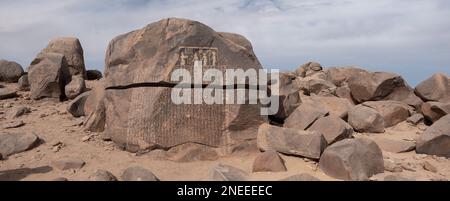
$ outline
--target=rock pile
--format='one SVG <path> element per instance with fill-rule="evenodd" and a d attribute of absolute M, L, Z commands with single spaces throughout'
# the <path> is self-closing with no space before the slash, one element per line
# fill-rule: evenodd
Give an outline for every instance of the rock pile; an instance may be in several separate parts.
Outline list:
<path fill-rule="evenodd" d="M 243 104 L 198 104 L 176 105 L 170 99 L 173 82 L 170 75 L 176 70 L 183 68 L 193 71 L 194 65 L 200 61 L 204 70 L 216 68 L 222 70 L 231 68 L 262 69 L 250 42 L 244 37 L 237 34 L 218 32 L 199 22 L 183 19 L 169 18 L 150 24 L 143 28 L 114 38 L 110 43 L 106 53 L 104 79 L 99 71 L 86 71 L 82 46 L 77 38 L 55 38 L 34 59 L 26 72 L 15 62 L 0 60 L 0 83 L 17 83 L 17 90 L 0 86 L 0 100 L 21 97 L 23 91 L 29 91 L 29 101 L 52 99 L 68 102 L 67 112 L 78 119 L 86 132 L 103 132 L 104 139 L 110 139 L 125 150 L 141 153 L 159 148 L 161 158 L 177 162 L 208 161 L 216 160 L 222 156 L 221 148 L 226 148 L 226 154 L 247 150 L 258 152 L 252 167 L 252 172 L 278 172 L 288 170 L 283 157 L 288 156 L 314 162 L 322 172 L 334 178 L 344 180 L 367 180 L 385 170 L 398 172 L 411 167 L 384 161 L 384 152 L 397 153 L 414 151 L 418 153 L 450 158 L 450 77 L 439 72 L 413 88 L 399 75 L 385 72 L 371 72 L 358 67 L 325 67 L 317 62 L 307 62 L 293 72 L 280 72 L 279 92 L 276 97 L 280 104 L 278 111 L 268 117 L 260 115 L 260 105 Z M 0 159 L 31 149 L 39 143 L 39 137 L 33 133 L 5 133 L 0 133 Z M 229 165 L 217 164 L 210 169 L 208 180 L 232 181 L 248 179 L 249 173 Z M 402 123 L 423 129 L 416 139 L 405 141 L 387 139 L 383 133 Z M 26 124 L 19 119 L 32 111 L 26 107 L 13 107 L 2 103 L 2 108 L 10 108 L 7 113 L 1 111 L 8 120 L 2 128 L 15 129 Z M 150 171 L 138 166 L 124 170 L 121 180 L 132 181 L 140 180 L 151 181 L 160 180 Z M 84 160 L 70 158 L 51 162 L 51 166 L 59 170 L 80 169 L 85 165 Z M 100 170 L 91 176 L 93 180 L 110 182 L 118 179 L 108 171 Z M 308 174 L 290 176 L 284 180 L 319 180 Z M 431 172 L 438 172 L 429 162 L 422 167 Z M 95 80 L 94 84 L 87 85 L 85 80 Z M 383 179 L 394 180 L 401 178 L 391 176 Z M 269 83 L 269 91 L 274 89 Z M 367 136 L 361 139 L 358 135 Z"/>

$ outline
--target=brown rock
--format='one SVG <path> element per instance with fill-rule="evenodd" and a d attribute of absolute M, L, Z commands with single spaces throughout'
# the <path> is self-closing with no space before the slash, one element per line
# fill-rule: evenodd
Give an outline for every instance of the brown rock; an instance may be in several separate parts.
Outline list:
<path fill-rule="evenodd" d="M 294 82 L 296 78 L 295 75 L 288 73 L 278 73 L 280 84 L 279 82 L 278 89 L 278 94 L 272 94 L 270 95 L 278 97 L 279 104 L 278 111 L 276 111 L 276 114 L 272 115 L 272 118 L 281 121 L 285 120 L 301 103 L 300 95 L 298 89 L 296 89 Z M 268 88 L 272 91 L 274 86 L 272 85 Z"/>
<path fill-rule="evenodd" d="M 380 72 L 375 72 L 373 73 L 361 73 L 352 77 L 348 82 L 349 86 L 351 90 L 352 96 L 357 102 L 361 103 L 366 101 L 379 100 L 384 98 L 393 92 L 396 88 L 405 86 L 404 80 L 398 75 L 390 73 Z"/>
<path fill-rule="evenodd" d="M 248 173 L 242 170 L 228 165 L 220 164 L 215 164 L 209 171 L 209 175 L 207 179 L 209 181 L 244 181 L 248 180 Z"/>
<path fill-rule="evenodd" d="M 0 88 L 0 100 L 8 99 L 17 97 L 17 92 L 7 88 Z"/>
<path fill-rule="evenodd" d="M 13 83 L 17 82 L 24 72 L 24 71 L 21 65 L 15 62 L 4 60 L 0 60 L 0 82 L 6 82 Z"/>
<path fill-rule="evenodd" d="M 401 102 L 395 101 L 371 101 L 361 104 L 363 105 L 374 109 L 379 113 L 380 113 L 383 118 L 385 123 L 385 127 L 390 127 L 395 125 L 406 120 L 410 115 L 410 107 L 406 104 Z"/>
<path fill-rule="evenodd" d="M 286 119 L 284 123 L 284 127 L 288 128 L 292 128 L 301 130 L 305 130 L 311 126 L 315 121 L 321 117 L 323 117 L 329 113 L 326 109 L 320 107 L 316 107 L 316 105 L 309 103 L 302 103 L 299 107 L 295 109 L 293 113 Z"/>
<path fill-rule="evenodd" d="M 125 169 L 121 177 L 123 181 L 159 181 L 159 179 L 150 171 L 142 167 L 136 166 L 137 167 L 132 167 Z"/>
<path fill-rule="evenodd" d="M 36 100 L 37 99 L 47 98 L 64 99 L 65 97 L 64 91 L 64 87 L 70 80 L 68 68 L 67 64 L 66 59 L 63 54 L 51 53 L 45 53 L 43 54 L 39 54 L 36 59 L 34 59 L 29 68 L 28 79 L 30 84 L 31 98 Z"/>
<path fill-rule="evenodd" d="M 77 117 L 85 116 L 85 113 L 84 106 L 87 100 L 91 93 L 92 92 L 88 91 L 81 94 L 73 100 L 68 104 L 67 110 L 72 116 Z"/>
<path fill-rule="evenodd" d="M 219 32 L 220 35 L 225 38 L 229 40 L 237 45 L 241 46 L 248 50 L 253 51 L 253 48 L 251 43 L 248 39 L 241 35 L 235 33 Z"/>
<path fill-rule="evenodd" d="M 346 85 L 338 87 L 337 86 L 335 93 L 336 96 L 340 98 L 344 98 L 347 99 L 353 106 L 355 103 L 355 102 L 351 94 L 351 92 L 350 88 Z"/>
<path fill-rule="evenodd" d="M 412 151 L 415 149 L 415 143 L 411 141 L 400 140 L 392 139 L 387 138 L 389 137 L 377 136 L 370 136 L 369 139 L 373 141 L 379 146 L 381 150 L 394 153 L 400 153 Z"/>
<path fill-rule="evenodd" d="M 352 103 L 346 99 L 342 98 L 334 97 L 332 97 L 310 96 L 312 97 L 302 99 L 304 100 L 303 101 L 303 102 L 307 102 L 313 105 L 315 105 L 328 111 L 329 115 L 332 115 L 337 116 L 343 119 L 347 119 L 348 113 L 349 110 L 353 107 L 354 107 Z"/>
<path fill-rule="evenodd" d="M 323 135 L 317 132 L 309 131 L 305 131 L 272 126 L 268 124 L 264 124 L 260 126 L 258 131 L 257 144 L 259 149 L 263 151 L 274 150 L 281 153 L 315 159 L 319 159 L 321 154 L 326 147 L 327 146 L 327 142 L 323 136 Z"/>
<path fill-rule="evenodd" d="M 443 117 L 427 129 L 425 131 L 417 140 L 416 145 L 416 152 L 419 153 L 424 154 L 441 156 L 449 158 L 450 156 L 450 114 Z"/>
<path fill-rule="evenodd" d="M 324 173 L 335 178 L 345 180 L 366 180 L 376 174 L 384 172 L 384 163 L 382 153 L 376 143 L 367 139 L 345 139 L 330 146 L 326 149 L 320 159 L 319 166 Z"/>
<path fill-rule="evenodd" d="M 349 138 L 352 136 L 353 132 L 353 128 L 346 122 L 340 118 L 336 116 L 330 115 L 331 116 L 322 117 L 317 120 L 309 129 L 308 127 L 308 131 L 316 131 L 319 133 L 323 134 L 326 140 L 329 145 L 343 139 Z"/>
<path fill-rule="evenodd" d="M 258 155 L 255 159 L 254 163 L 253 164 L 253 172 L 278 172 L 287 171 L 286 167 L 285 167 L 283 159 L 280 157 L 276 151 L 268 151 Z"/>
<path fill-rule="evenodd" d="M 427 120 L 431 122 L 435 122 L 437 121 L 444 116 L 448 114 L 450 114 L 450 101 L 449 103 L 433 102 L 430 101 L 423 104 L 421 108 L 421 111 L 425 118 Z"/>
<path fill-rule="evenodd" d="M 217 104 L 212 105 L 202 104 L 187 104 L 177 105 L 173 103 L 170 97 L 172 89 L 168 87 L 133 87 L 143 83 L 164 83 L 171 82 L 171 74 L 176 68 L 192 69 L 196 55 L 203 54 L 200 61 L 205 62 L 204 69 L 215 67 L 225 68 L 241 68 L 258 70 L 262 68 L 256 56 L 252 51 L 221 35 L 205 25 L 195 21 L 172 18 L 158 21 L 138 30 L 116 37 L 111 41 L 106 54 L 105 79 L 106 93 L 105 97 L 106 115 L 106 126 L 105 131 L 117 145 L 133 150 L 141 140 L 151 144 L 155 144 L 163 148 L 169 148 L 181 144 L 190 142 L 214 146 L 230 145 L 244 140 L 255 139 L 258 126 L 265 121 L 260 115 L 260 106 L 247 104 L 241 105 L 233 105 Z"/>
<path fill-rule="evenodd" d="M 415 125 L 419 124 L 420 122 L 424 120 L 424 116 L 422 114 L 418 113 L 417 113 L 413 115 L 407 119 L 407 122 L 412 124 Z"/>
<path fill-rule="evenodd" d="M 84 130 L 94 132 L 103 132 L 105 127 L 106 114 L 105 97 L 105 88 L 104 83 L 102 80 L 95 83 L 92 88 L 91 93 L 87 98 L 84 107 L 84 113 L 87 117 L 84 123 Z"/>
<path fill-rule="evenodd" d="M 326 80 L 330 81 L 331 82 L 335 85 L 339 87 L 342 86 L 347 86 L 347 84 L 351 78 L 356 76 L 368 74 L 369 72 L 363 69 L 356 67 L 333 67 L 331 68 L 327 68 L 325 71 L 327 76 Z"/>
<path fill-rule="evenodd" d="M 86 163 L 82 160 L 77 158 L 63 158 L 65 159 L 56 160 L 51 162 L 51 166 L 54 168 L 61 170 L 77 169 L 81 169 L 85 164 Z"/>
<path fill-rule="evenodd" d="M 421 98 L 425 101 L 433 101 L 446 102 L 450 102 L 450 84 L 449 79 L 445 74 L 441 73 L 438 73 L 433 75 L 433 76 L 417 85 L 415 89 L 415 93 Z"/>
<path fill-rule="evenodd" d="M 28 150 L 36 146 L 39 140 L 39 137 L 33 133 L 4 133 L 0 134 L 0 154 L 4 157 L 6 157 L 13 154 L 23 152 Z"/>
<path fill-rule="evenodd" d="M 349 111 L 348 120 L 348 122 L 354 129 L 355 130 L 359 132 L 372 133 L 383 133 L 385 130 L 385 125 L 384 118 L 375 110 L 369 107 L 364 106 L 362 105 L 358 105 L 353 108 Z"/>
<path fill-rule="evenodd" d="M 399 87 L 395 88 L 393 92 L 386 97 L 385 96 L 384 100 L 399 101 L 404 103 L 413 107 L 418 111 L 423 103 L 422 99 L 415 95 L 414 90 L 408 86 L 402 86 L 404 87 Z"/>
<path fill-rule="evenodd" d="M 86 77 L 86 73 L 83 54 L 83 50 L 80 42 L 77 38 L 69 37 L 59 37 L 51 40 L 46 48 L 42 50 L 41 54 L 46 53 L 58 53 L 64 55 L 67 61 L 68 69 L 71 76 L 76 75 L 80 75 L 84 78 Z"/>
<path fill-rule="evenodd" d="M 332 83 L 328 81 L 321 79 L 312 77 L 308 77 L 302 78 L 299 77 L 296 81 L 295 86 L 301 90 L 306 92 L 306 94 L 320 94 L 325 92 L 323 91 L 327 91 L 331 93 L 334 93 L 336 89 L 336 86 Z"/>
<path fill-rule="evenodd" d="M 73 99 L 77 97 L 77 96 L 86 91 L 86 87 L 84 79 L 79 75 L 77 76 L 72 76 L 72 78 L 71 82 L 66 85 L 65 88 L 65 95 L 68 97 L 66 98 Z"/>

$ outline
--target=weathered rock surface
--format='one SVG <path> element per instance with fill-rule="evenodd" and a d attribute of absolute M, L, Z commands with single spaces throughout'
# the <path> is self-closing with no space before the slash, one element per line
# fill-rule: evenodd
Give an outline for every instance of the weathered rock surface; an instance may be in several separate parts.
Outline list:
<path fill-rule="evenodd" d="M 0 60 L 0 82 L 8 82 L 13 83 L 17 82 L 24 72 L 24 71 L 21 65 L 15 62 L 4 60 Z"/>
<path fill-rule="evenodd" d="M 30 85 L 31 94 L 31 98 L 36 100 L 38 99 L 47 98 L 64 99 L 65 97 L 64 86 L 70 81 L 70 77 L 67 64 L 66 59 L 63 54 L 53 53 L 45 53 L 43 54 L 39 54 L 36 59 L 34 59 L 29 68 L 28 78 Z"/>
<path fill-rule="evenodd" d="M 433 76 L 417 85 L 415 89 L 415 93 L 421 98 L 425 101 L 433 101 L 446 102 L 450 102 L 450 84 L 449 77 L 446 75 L 442 73 L 438 73 L 433 75 Z"/>
<path fill-rule="evenodd" d="M 362 105 L 358 105 L 353 108 L 349 111 L 348 119 L 348 123 L 353 127 L 355 131 L 369 133 L 383 133 L 385 130 L 385 124 L 383 116 L 374 109 Z"/>
<path fill-rule="evenodd" d="M 90 95 L 92 93 L 89 91 L 83 93 L 78 96 L 68 104 L 67 111 L 75 117 L 78 117 L 85 116 L 85 110 L 84 108 L 86 101 Z"/>
<path fill-rule="evenodd" d="M 136 167 L 132 167 L 125 169 L 121 177 L 122 180 L 125 181 L 159 181 L 159 180 L 151 171 L 144 168 L 143 167 L 135 166 Z"/>
<path fill-rule="evenodd" d="M 300 95 L 298 89 L 296 89 L 294 82 L 296 78 L 295 75 L 288 73 L 278 73 L 280 84 L 279 82 L 278 89 L 278 94 L 272 94 L 272 96 L 277 96 L 279 103 L 278 111 L 276 111 L 276 114 L 272 115 L 272 118 L 281 121 L 285 120 L 301 103 Z M 273 87 L 272 85 L 268 87 L 273 91 Z"/>
<path fill-rule="evenodd" d="M 421 111 L 425 118 L 427 120 L 431 122 L 435 122 L 439 120 L 442 117 L 448 114 L 450 114 L 450 101 L 449 103 L 433 102 L 430 101 L 423 104 L 421 108 Z"/>
<path fill-rule="evenodd" d="M 293 129 L 278 127 L 267 124 L 264 124 L 259 127 L 257 141 L 258 148 L 263 151 L 274 150 L 281 153 L 315 159 L 319 159 L 321 154 L 328 144 L 326 140 L 321 133 L 316 132 L 312 131 L 305 131 Z"/>
<path fill-rule="evenodd" d="M 303 78 L 300 78 L 296 79 L 295 83 L 296 87 L 303 91 L 307 94 L 317 94 L 325 93 L 325 94 L 329 93 L 331 94 L 335 92 L 336 88 L 336 86 L 332 83 L 326 80 L 313 77 L 307 77 Z"/>
<path fill-rule="evenodd" d="M 252 167 L 253 172 L 278 172 L 287 171 L 283 160 L 276 151 L 267 151 L 262 153 L 261 153 L 256 157 Z"/>
<path fill-rule="evenodd" d="M 367 139 L 345 139 L 330 146 L 325 150 L 320 160 L 319 165 L 320 169 L 326 174 L 337 179 L 348 180 L 367 180 L 372 176 L 376 174 L 384 172 L 384 163 L 382 153 L 380 149 L 376 143 Z"/>
<path fill-rule="evenodd" d="M 384 98 L 393 92 L 396 88 L 400 87 L 405 86 L 404 80 L 398 75 L 392 73 L 380 72 L 376 72 L 372 73 L 360 73 L 356 76 L 352 76 L 348 82 L 350 90 L 351 90 L 352 96 L 356 101 L 361 103 L 367 101 L 371 101 L 380 100 Z"/>
<path fill-rule="evenodd" d="M 164 87 L 133 87 L 133 84 L 171 82 L 171 73 L 176 69 L 192 69 L 196 60 L 203 65 L 203 69 L 214 68 L 222 69 L 227 68 L 262 69 L 261 65 L 253 52 L 241 45 L 221 35 L 205 25 L 195 21 L 182 19 L 170 18 L 153 23 L 141 29 L 116 37 L 111 41 L 106 54 L 105 79 L 106 93 L 105 103 L 106 109 L 106 132 L 118 145 L 131 149 L 135 149 L 141 141 L 156 144 L 164 148 L 169 148 L 184 143 L 191 142 L 214 146 L 221 146 L 255 138 L 258 126 L 265 120 L 260 116 L 260 105 L 234 105 L 216 104 L 212 105 L 202 104 L 198 105 L 190 104 L 175 105 L 170 98 L 172 88 Z M 117 89 L 125 85 L 125 89 Z"/>
<path fill-rule="evenodd" d="M 54 168 L 61 170 L 80 169 L 85 165 L 85 161 L 82 160 L 78 158 L 63 158 L 65 159 L 56 160 L 51 162 L 51 166 Z"/>
<path fill-rule="evenodd" d="M 385 127 L 390 127 L 395 125 L 406 120 L 410 115 L 410 109 L 413 110 L 408 105 L 402 102 L 396 101 L 371 101 L 367 102 L 364 102 L 362 105 L 375 109 L 378 113 L 380 113 L 383 118 L 385 123 Z"/>
<path fill-rule="evenodd" d="M 248 50 L 253 51 L 253 48 L 251 43 L 248 39 L 243 36 L 239 34 L 233 33 L 223 32 L 219 32 L 220 35 L 236 44 L 237 45 L 241 46 Z"/>
<path fill-rule="evenodd" d="M 77 76 L 72 76 L 72 78 L 70 82 L 65 86 L 65 94 L 67 98 L 72 99 L 76 98 L 77 96 L 86 91 L 86 87 L 84 79 L 79 75 Z"/>
<path fill-rule="evenodd" d="M 343 119 L 347 119 L 348 113 L 349 110 L 355 106 L 348 100 L 349 99 L 334 97 L 328 97 L 314 96 L 310 96 L 312 97 L 304 98 L 302 102 L 309 103 L 312 105 L 315 105 L 328 111 L 329 115 L 332 115 L 340 117 Z"/>
<path fill-rule="evenodd" d="M 0 135 L 0 154 L 4 157 L 6 157 L 13 154 L 23 152 L 28 150 L 34 147 L 38 143 L 39 139 L 39 137 L 33 133 L 3 133 L 1 134 Z"/>
<path fill-rule="evenodd" d="M 87 117 L 84 123 L 84 130 L 94 132 L 103 132 L 105 127 L 106 112 L 105 99 L 104 101 L 105 95 L 105 87 L 103 81 L 99 81 L 99 82 L 95 84 L 92 88 L 90 95 L 88 96 L 84 105 L 84 113 Z"/>
<path fill-rule="evenodd" d="M 66 58 L 68 69 L 70 76 L 80 75 L 84 78 L 86 77 L 86 73 L 84 61 L 83 50 L 79 39 L 71 37 L 60 37 L 54 39 L 50 41 L 46 48 L 41 51 L 41 54 L 50 53 L 55 53 L 62 54 Z"/>
<path fill-rule="evenodd" d="M 450 156 L 450 115 L 446 115 L 440 119 L 436 122 L 430 127 L 417 139 L 416 150 L 417 154 L 418 153 L 441 156 L 449 158 Z"/>
<path fill-rule="evenodd" d="M 352 136 L 353 132 L 353 128 L 346 122 L 339 117 L 338 116 L 330 115 L 331 116 L 322 117 L 317 120 L 309 129 L 308 127 L 308 131 L 315 131 L 322 134 L 325 138 L 328 144 L 331 144 L 343 139 L 349 138 Z"/>
<path fill-rule="evenodd" d="M 404 103 L 413 107 L 417 110 L 420 109 L 420 108 L 423 103 L 422 99 L 415 95 L 414 89 L 413 89 L 408 86 L 402 86 L 394 89 L 393 92 L 386 97 L 385 96 L 384 100 L 399 101 Z"/>
<path fill-rule="evenodd" d="M 220 164 L 215 164 L 209 171 L 209 175 L 207 179 L 209 181 L 244 181 L 248 180 L 248 173 L 242 170 L 228 165 Z"/>
<path fill-rule="evenodd" d="M 325 108 L 317 107 L 314 104 L 310 103 L 302 103 L 299 107 L 295 109 L 293 113 L 286 119 L 284 123 L 284 127 L 288 128 L 292 128 L 301 130 L 305 130 L 311 126 L 316 120 L 328 114 L 328 112 Z"/>

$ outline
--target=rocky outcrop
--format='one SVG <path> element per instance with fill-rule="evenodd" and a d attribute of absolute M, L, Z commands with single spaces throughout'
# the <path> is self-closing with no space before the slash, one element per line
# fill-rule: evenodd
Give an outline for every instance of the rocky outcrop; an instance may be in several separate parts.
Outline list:
<path fill-rule="evenodd" d="M 64 88 L 66 84 L 70 82 L 70 75 L 68 70 L 68 66 L 64 55 L 56 53 L 40 53 L 36 59 L 34 59 L 29 68 L 28 76 L 28 80 L 30 84 L 31 96 L 32 99 L 52 98 L 62 100 L 66 98 Z"/>
<path fill-rule="evenodd" d="M 252 51 L 223 36 L 205 25 L 195 21 L 182 19 L 170 18 L 153 23 L 141 29 L 116 37 L 110 42 L 106 55 L 105 77 L 106 93 L 105 97 L 106 115 L 106 132 L 116 143 L 129 149 L 134 149 L 144 142 L 150 144 L 156 144 L 162 147 L 168 148 L 188 142 L 199 143 L 212 146 L 222 146 L 226 144 L 255 138 L 258 126 L 265 120 L 260 116 L 260 105 L 188 104 L 176 105 L 171 100 L 171 87 L 146 87 L 139 84 L 146 83 L 164 83 L 171 82 L 171 73 L 176 69 L 192 69 L 195 62 L 202 63 L 203 69 L 215 67 L 223 70 L 227 68 L 261 69 L 261 65 Z"/>
<path fill-rule="evenodd" d="M 70 76 L 79 75 L 86 79 L 86 73 L 85 66 L 84 62 L 83 49 L 79 40 L 79 39 L 71 37 L 60 37 L 51 40 L 47 46 L 47 47 L 42 50 L 40 54 L 55 53 L 62 54 L 65 58 L 67 62 L 67 66 Z"/>
<path fill-rule="evenodd" d="M 421 98 L 425 101 L 450 102 L 450 84 L 449 77 L 446 75 L 442 73 L 438 73 L 433 75 L 433 76 L 417 85 L 415 89 L 415 93 Z"/>

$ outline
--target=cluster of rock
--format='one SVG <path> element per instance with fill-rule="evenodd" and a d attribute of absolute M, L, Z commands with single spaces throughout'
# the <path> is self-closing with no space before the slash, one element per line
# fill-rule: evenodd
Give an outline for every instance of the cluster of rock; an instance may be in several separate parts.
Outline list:
<path fill-rule="evenodd" d="M 162 84 L 170 82 L 171 73 L 176 69 L 194 64 L 183 60 L 186 52 L 205 52 L 215 55 L 220 52 L 219 56 L 204 62 L 213 64 L 204 69 L 215 67 L 221 69 L 232 67 L 248 69 L 262 69 L 261 65 L 253 51 L 250 42 L 241 35 L 217 32 L 199 22 L 171 18 L 152 23 L 144 28 L 117 37 L 111 41 L 106 54 L 105 80 L 101 80 L 88 90 L 84 79 L 101 79 L 101 73 L 97 71 L 86 71 L 81 44 L 77 38 L 59 38 L 51 41 L 47 47 L 39 53 L 25 74 L 20 64 L 0 60 L 0 82 L 19 82 L 19 90 L 30 90 L 32 99 L 50 98 L 64 101 L 70 99 L 68 110 L 74 117 L 86 116 L 84 123 L 85 130 L 95 132 L 105 132 L 105 136 L 130 151 L 152 150 L 158 148 L 169 150 L 166 154 L 172 160 L 180 162 L 191 160 L 214 160 L 219 156 L 212 147 L 231 146 L 231 152 L 238 152 L 241 148 L 238 144 L 256 140 L 255 146 L 262 152 L 254 161 L 253 172 L 270 171 L 287 171 L 280 154 L 296 156 L 319 162 L 319 168 L 326 174 L 337 179 L 350 180 L 365 180 L 384 171 L 383 150 L 387 149 L 399 152 L 414 150 L 418 153 L 450 157 L 450 79 L 446 74 L 437 73 L 414 88 L 410 87 L 400 75 L 384 72 L 372 72 L 356 67 L 333 67 L 325 69 L 318 62 L 308 62 L 293 72 L 280 73 L 279 110 L 267 119 L 259 115 L 261 105 L 174 105 L 170 99 L 170 88 Z M 415 125 L 425 123 L 429 126 L 413 145 L 407 144 L 399 148 L 380 141 L 353 137 L 354 133 L 384 133 L 386 129 L 405 121 Z M 211 170 L 211 180 L 245 180 L 247 172 L 224 165 L 218 165 Z M 6 134 L 1 136 L 2 156 L 28 149 L 37 140 L 32 135 L 22 136 L 31 143 L 15 145 L 15 139 Z M 124 180 L 158 180 L 155 176 L 139 168 L 135 168 L 124 173 Z M 285 180 L 317 180 L 309 175 L 298 175 Z M 14 97 L 15 93 L 1 89 L 0 99 Z M 98 172 L 99 177 L 113 179 L 109 173 Z M 73 164 L 63 161 L 52 165 L 63 168 L 64 164 Z"/>
<path fill-rule="evenodd" d="M 411 151 L 415 149 L 417 153 L 449 157 L 450 143 L 450 117 L 449 112 L 450 80 L 447 75 L 439 73 L 422 82 L 414 89 L 408 86 L 402 77 L 393 73 L 379 72 L 372 72 L 356 67 L 335 67 L 324 69 L 318 62 L 310 62 L 301 66 L 294 72 L 280 73 L 280 93 L 281 111 L 271 117 L 271 125 L 265 124 L 260 126 L 257 139 L 259 149 L 263 151 L 274 150 L 280 153 L 318 160 L 320 169 L 326 174 L 335 178 L 347 180 L 364 180 L 384 171 L 383 156 L 380 147 L 385 151 L 396 152 L 402 152 Z M 417 144 L 395 142 L 381 138 L 352 138 L 354 132 L 367 134 L 384 133 L 386 128 L 394 126 L 405 121 L 417 126 L 421 122 L 431 126 L 417 139 Z M 262 164 L 259 160 L 254 164 Z M 273 158 L 269 161 L 279 161 Z"/>

